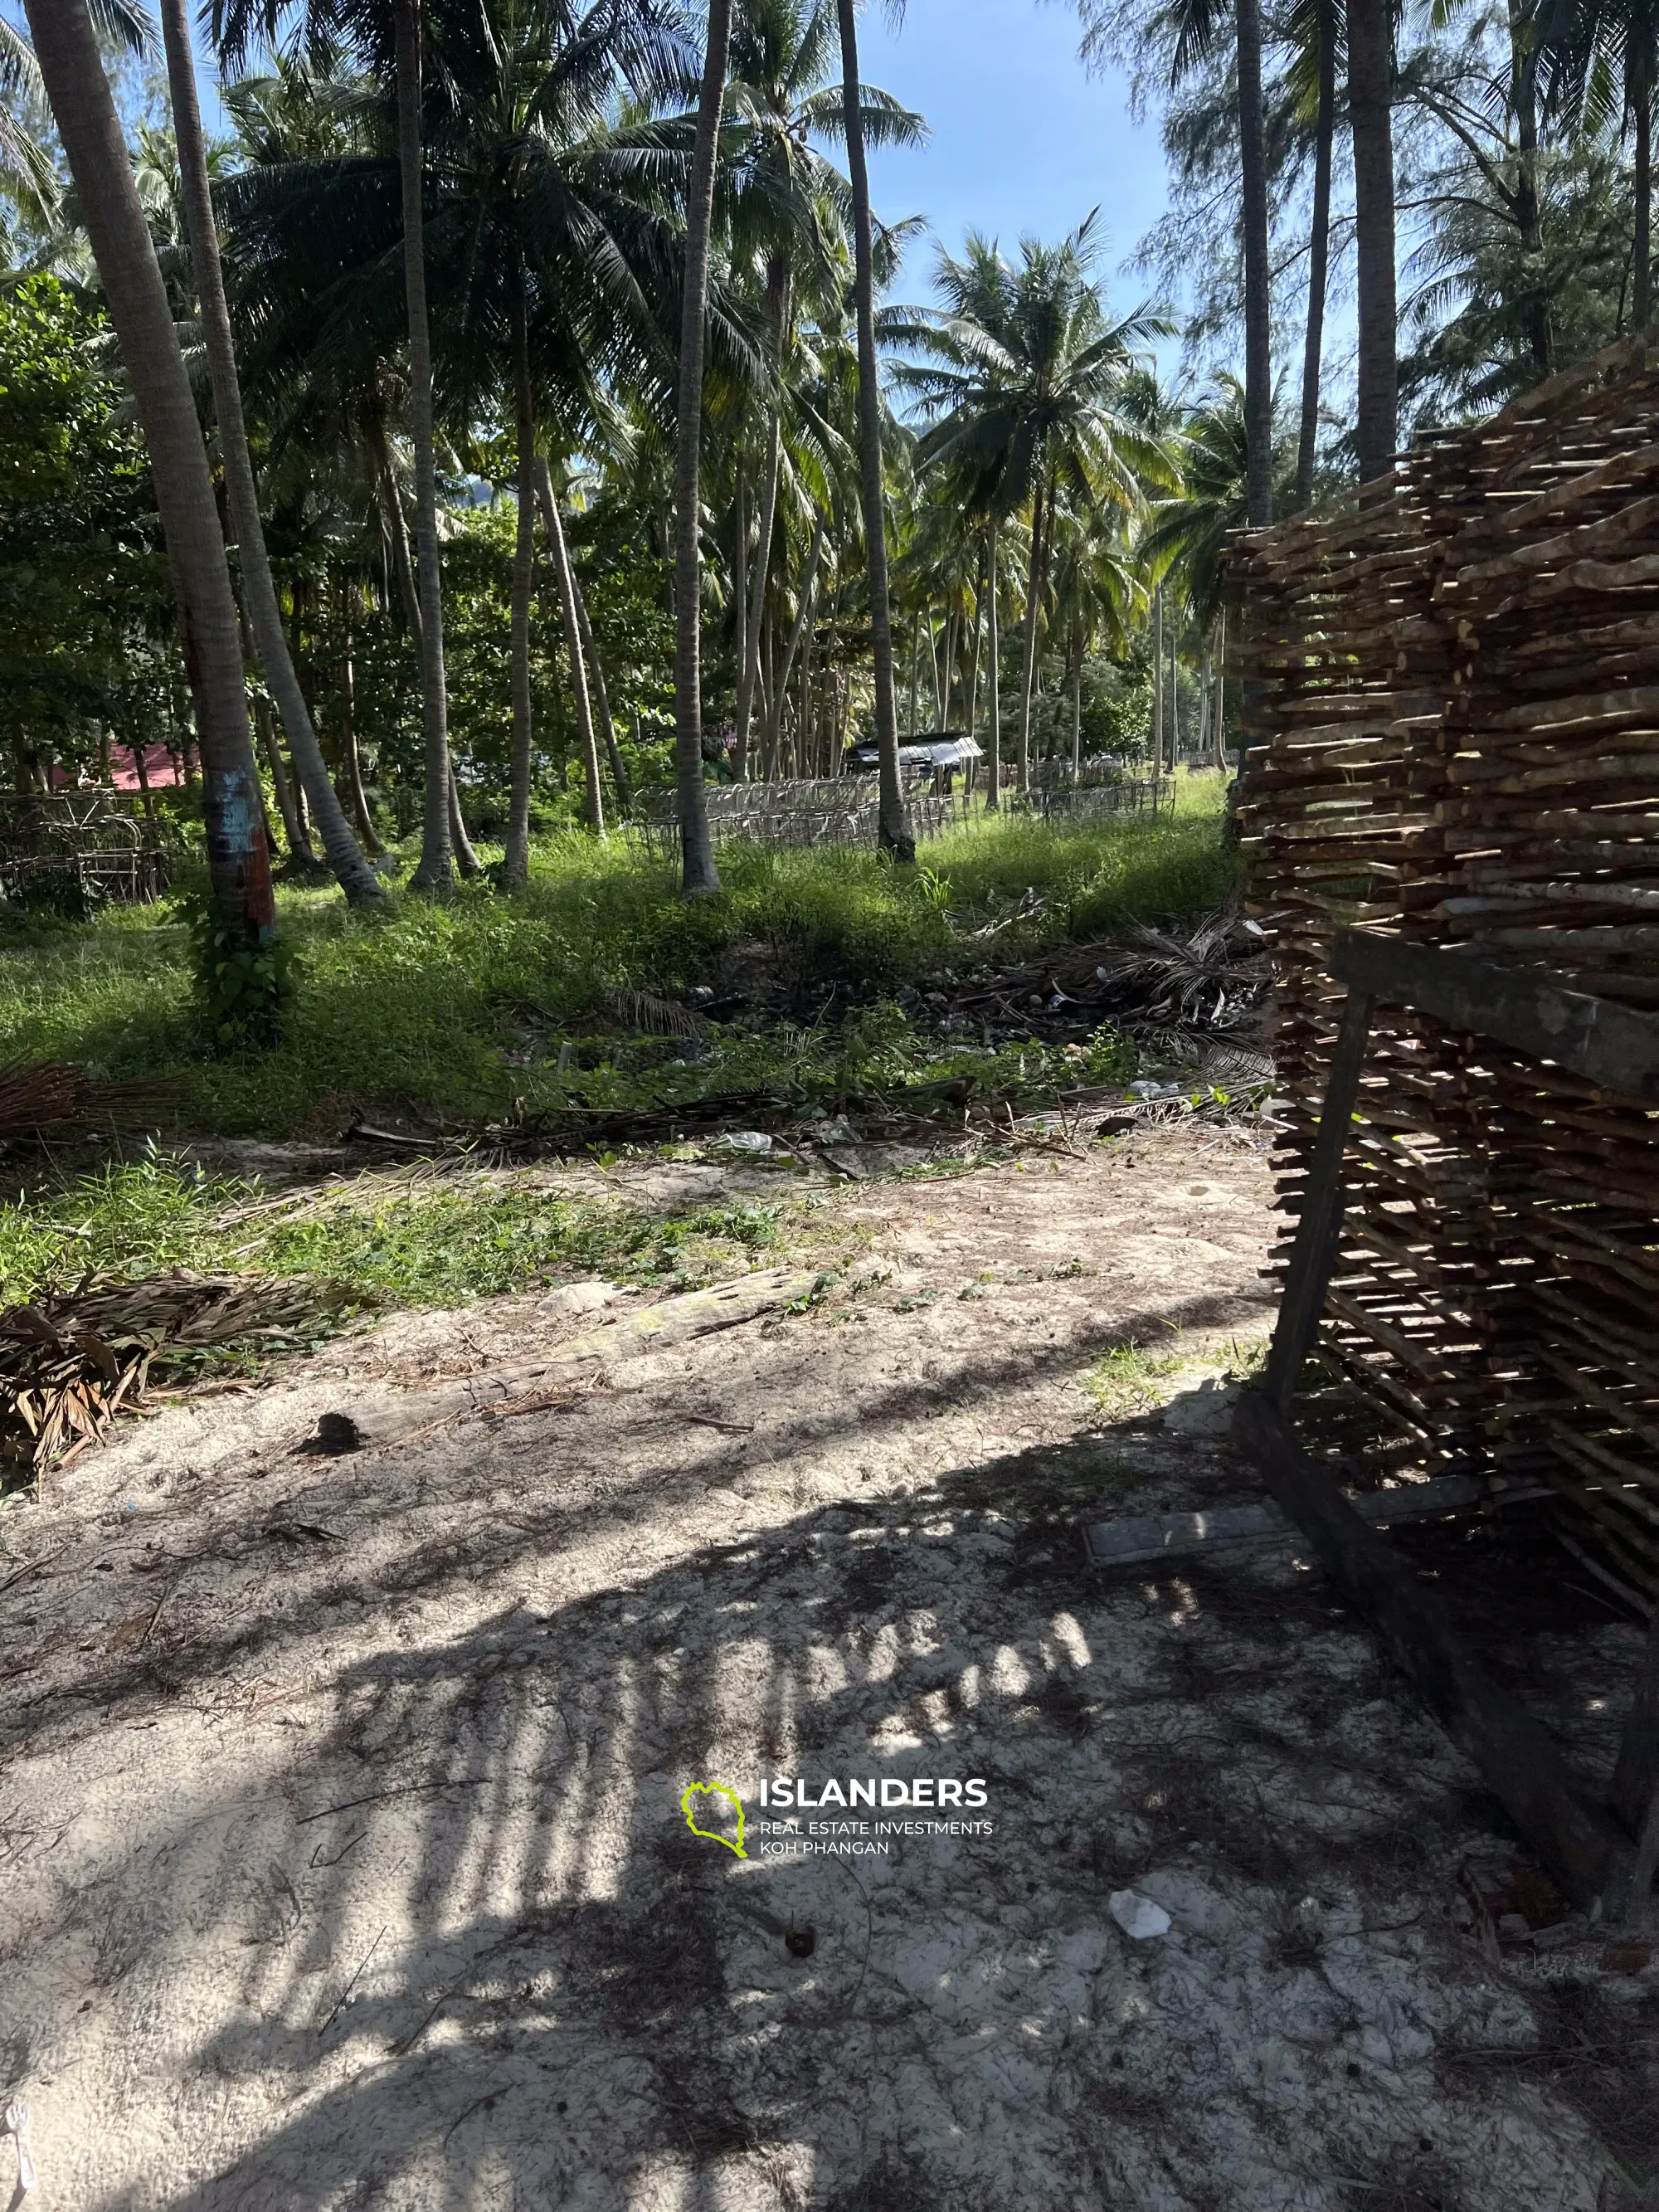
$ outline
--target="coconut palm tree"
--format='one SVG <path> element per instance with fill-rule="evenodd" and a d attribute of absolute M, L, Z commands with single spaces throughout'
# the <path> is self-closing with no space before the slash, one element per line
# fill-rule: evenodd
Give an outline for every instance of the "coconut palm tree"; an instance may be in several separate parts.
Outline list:
<path fill-rule="evenodd" d="M 504 880 L 521 883 L 526 872 L 534 736 L 531 728 L 530 624 L 540 426 L 551 423 L 562 449 L 603 413 L 607 383 L 650 392 L 665 387 L 667 343 L 658 313 L 678 252 L 671 197 L 685 168 L 672 125 L 616 118 L 617 92 L 660 103 L 684 83 L 678 50 L 636 0 L 594 0 L 587 7 L 548 9 L 525 0 L 478 0 L 434 35 L 446 94 L 426 124 L 425 278 L 435 386 L 443 416 L 459 434 L 495 411 L 507 426 L 521 496 L 511 623 L 514 741 Z M 261 303 L 266 356 L 328 362 L 345 348 L 366 368 L 395 345 L 397 303 L 383 283 L 387 200 L 383 163 L 353 156 L 282 167 L 246 181 L 238 197 L 242 289 Z M 601 777 L 574 594 L 556 506 L 544 504 L 562 612 L 568 630 L 590 825 L 604 833 Z"/>
<path fill-rule="evenodd" d="M 1164 445 L 1143 428 L 1128 404 L 1141 349 L 1169 326 L 1146 307 L 1114 324 L 1091 271 L 1097 254 L 1097 217 L 1092 216 L 1055 248 L 1024 240 L 1018 270 L 1003 259 L 994 242 L 971 236 L 963 261 L 940 252 L 934 282 L 946 305 L 887 319 L 888 340 L 921 356 L 896 372 L 933 421 L 918 455 L 923 468 L 938 465 L 973 487 L 972 503 L 1004 519 L 1030 510 L 1030 545 L 1025 593 L 1024 647 L 1018 756 L 1020 788 L 1029 787 L 1030 714 L 1056 501 L 1063 495 L 1081 507 L 1134 511 L 1147 485 L 1174 483 L 1173 464 Z"/>
<path fill-rule="evenodd" d="M 763 608 L 769 584 L 782 455 L 786 383 L 795 318 L 802 291 L 817 298 L 838 282 L 852 191 L 848 182 L 811 143 L 813 137 L 842 141 L 846 127 L 842 88 L 825 81 L 836 54 L 837 28 L 833 0 L 742 0 L 734 20 L 727 100 L 729 152 L 720 213 L 733 264 L 755 264 L 760 275 L 769 349 L 767 369 L 769 394 L 757 541 L 738 675 L 733 766 L 739 777 L 745 772 L 750 717 L 760 667 Z M 866 86 L 860 88 L 860 114 L 866 145 L 918 147 L 926 139 L 926 124 L 885 92 Z"/>
<path fill-rule="evenodd" d="M 1360 482 L 1366 484 L 1385 475 L 1392 466 L 1398 430 L 1398 333 L 1395 173 L 1392 125 L 1394 88 L 1394 0 L 1347 0 L 1348 110 L 1353 149 L 1358 334 L 1357 445 Z"/>
<path fill-rule="evenodd" d="M 212 27 L 222 58 L 239 64 L 254 37 L 274 41 L 285 18 L 298 13 L 307 46 L 326 64 L 345 46 L 357 48 L 374 73 L 384 76 L 389 62 L 396 88 L 397 142 L 408 361 L 408 405 L 415 465 L 416 562 L 421 623 L 419 639 L 425 782 L 422 857 L 412 882 L 440 894 L 453 884 L 453 852 L 450 825 L 451 783 L 438 514 L 434 390 L 424 250 L 423 64 L 428 31 L 423 0 L 212 0 Z"/>
<path fill-rule="evenodd" d="M 1305 323 L 1295 504 L 1298 511 L 1311 504 L 1316 463 L 1330 240 L 1330 218 L 1338 82 L 1345 32 L 1343 0 L 1294 0 L 1288 25 L 1294 57 L 1290 74 L 1291 92 L 1301 121 L 1311 124 L 1314 133 L 1314 168 L 1310 222 L 1308 305 Z"/>
<path fill-rule="evenodd" d="M 176 600 L 200 750 L 208 859 L 215 901 L 222 926 L 243 943 L 263 941 L 276 929 L 269 858 L 248 718 L 238 619 L 207 455 L 164 282 L 147 225 L 86 0 L 28 0 L 28 20 L 40 76 L 69 166 L 148 447 Z"/>
<path fill-rule="evenodd" d="M 854 240 L 854 290 L 858 348 L 860 454 L 874 668 L 875 721 L 880 782 L 878 837 L 881 848 L 906 862 L 915 860 L 915 842 L 907 824 L 900 775 L 883 477 L 881 398 L 875 337 L 875 258 L 857 40 L 856 0 L 836 0 L 842 56 L 842 89 Z"/>
<path fill-rule="evenodd" d="M 1268 163 L 1262 67 L 1263 32 L 1260 0 L 1166 0 L 1148 16 L 1118 0 L 1075 0 L 1085 29 L 1085 55 L 1105 53 L 1115 40 L 1155 38 L 1168 50 L 1170 86 L 1177 88 L 1215 53 L 1231 29 L 1239 150 L 1240 222 L 1244 270 L 1245 387 L 1251 447 L 1248 520 L 1257 527 L 1273 521 L 1273 354 Z"/>
<path fill-rule="evenodd" d="M 161 0 L 161 11 L 187 231 L 221 445 L 228 505 L 238 549 L 248 625 L 331 868 L 351 904 L 369 906 L 383 899 L 385 891 L 356 842 L 326 769 L 284 633 L 267 555 L 242 407 L 240 385 L 222 272 L 185 0 Z"/>
<path fill-rule="evenodd" d="M 711 235 L 720 125 L 732 33 L 732 0 L 710 0 L 688 202 L 677 408 L 678 428 L 675 473 L 675 653 L 676 754 L 684 892 L 702 896 L 719 890 L 704 791 L 701 687 L 701 514 L 699 487 Z"/>

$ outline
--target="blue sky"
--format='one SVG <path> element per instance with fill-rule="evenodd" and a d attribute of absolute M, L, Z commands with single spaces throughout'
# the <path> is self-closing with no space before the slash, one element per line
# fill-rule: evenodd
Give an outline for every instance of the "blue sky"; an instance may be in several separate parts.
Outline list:
<path fill-rule="evenodd" d="M 1097 204 L 1102 210 L 1114 300 L 1126 310 L 1144 297 L 1147 281 L 1137 273 L 1116 273 L 1166 208 L 1165 171 L 1156 117 L 1138 125 L 1130 117 L 1128 86 L 1116 73 L 1091 77 L 1078 61 L 1078 16 L 1062 0 L 909 0 L 904 21 L 895 28 L 878 4 L 866 10 L 860 29 L 861 74 L 927 116 L 933 136 L 921 152 L 881 151 L 872 155 L 872 197 L 884 217 L 925 214 L 935 239 L 956 252 L 970 227 L 1000 237 L 1006 251 L 1027 231 L 1053 240 L 1073 228 Z M 930 239 L 910 251 L 895 298 L 914 301 L 927 298 L 935 244 Z"/>

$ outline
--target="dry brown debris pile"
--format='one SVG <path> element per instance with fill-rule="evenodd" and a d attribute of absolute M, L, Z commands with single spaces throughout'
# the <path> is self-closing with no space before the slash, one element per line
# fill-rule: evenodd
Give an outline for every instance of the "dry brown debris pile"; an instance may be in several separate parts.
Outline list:
<path fill-rule="evenodd" d="M 344 1293 L 310 1280 L 179 1273 L 141 1281 L 88 1275 L 76 1287 L 0 1311 L 0 1475 L 6 1463 L 36 1473 L 68 1461 L 104 1433 L 123 1408 L 139 1404 L 154 1380 L 181 1381 L 233 1347 L 265 1353 L 311 1341 L 322 1319 L 341 1304 Z"/>
<path fill-rule="evenodd" d="M 0 1064 L 0 1142 L 32 1135 L 41 1130 L 95 1121 L 122 1122 L 153 1119 L 173 1101 L 172 1086 L 152 1080 L 112 1083 L 98 1079 L 70 1064 L 15 1060 Z"/>

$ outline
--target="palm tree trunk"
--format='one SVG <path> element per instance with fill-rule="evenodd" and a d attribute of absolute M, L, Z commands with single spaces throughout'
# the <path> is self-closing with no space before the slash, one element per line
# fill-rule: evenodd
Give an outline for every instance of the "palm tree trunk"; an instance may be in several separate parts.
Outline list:
<path fill-rule="evenodd" d="M 527 882 L 534 737 L 531 675 L 530 619 L 533 576 L 537 465 L 534 411 L 530 374 L 527 327 L 521 277 L 514 306 L 513 356 L 516 451 L 517 520 L 510 607 L 512 733 L 509 804 L 501 878 L 506 888 L 520 888 Z M 580 650 L 574 655 L 576 679 L 580 680 Z"/>
<path fill-rule="evenodd" d="M 266 551 L 245 424 L 238 370 L 211 198 L 186 0 L 161 0 L 161 18 L 187 232 L 221 445 L 226 495 L 237 547 L 248 619 L 258 655 L 288 737 L 297 773 L 306 786 L 329 865 L 350 904 L 368 906 L 385 900 L 385 890 L 358 846 L 329 777 L 288 646 Z"/>
<path fill-rule="evenodd" d="M 1155 783 L 1161 778 L 1163 770 L 1164 729 L 1164 604 L 1161 585 L 1154 592 L 1153 686 L 1152 696 L 1152 776 Z"/>
<path fill-rule="evenodd" d="M 677 775 L 684 894 L 690 896 L 717 892 L 720 887 L 707 814 L 702 751 L 701 684 L 701 580 L 699 483 L 710 235 L 719 135 L 731 38 L 732 0 L 709 0 L 707 41 L 689 195 L 678 381 L 676 474 L 675 668 Z"/>
<path fill-rule="evenodd" d="M 261 748 L 270 771 L 290 858 L 295 861 L 315 860 L 300 826 L 292 789 L 274 728 L 269 699 L 262 693 L 253 695 L 252 714 Z"/>
<path fill-rule="evenodd" d="M 1636 332 L 1645 332 L 1651 320 L 1651 216 L 1652 186 L 1651 140 L 1651 96 L 1644 87 L 1635 99 L 1635 159 L 1634 162 L 1635 228 L 1632 278 L 1632 312 Z"/>
<path fill-rule="evenodd" d="M 913 619 L 908 696 L 907 740 L 914 742 L 916 735 L 919 703 L 920 661 L 920 617 Z"/>
<path fill-rule="evenodd" d="M 421 618 L 420 642 L 425 798 L 421 860 L 412 880 L 416 887 L 443 892 L 453 884 L 449 754 L 440 547 L 438 539 L 434 386 L 424 254 L 421 0 L 394 0 L 398 150 L 410 368 L 410 415 L 415 465 L 416 573 Z"/>
<path fill-rule="evenodd" d="M 1218 613 L 1213 659 L 1214 668 L 1213 736 L 1216 763 L 1224 772 L 1228 765 L 1226 746 L 1225 716 L 1225 653 L 1226 619 L 1224 606 Z"/>
<path fill-rule="evenodd" d="M 875 343 L 872 222 L 863 128 L 854 0 L 836 0 L 842 70 L 843 107 L 854 216 L 859 370 L 859 416 L 862 496 L 868 563 L 875 686 L 875 722 L 880 776 L 879 844 L 902 861 L 914 861 L 915 847 L 906 821 L 900 774 L 885 532 L 881 437 L 881 398 Z"/>
<path fill-rule="evenodd" d="M 1391 0 L 1348 0 L 1349 106 L 1353 149 L 1358 317 L 1357 445 L 1360 483 L 1370 485 L 1390 472 L 1396 444 L 1398 398 L 1395 179 L 1391 123 L 1393 22 Z"/>
<path fill-rule="evenodd" d="M 626 815 L 631 808 L 631 784 L 617 740 L 603 664 L 580 581 L 573 564 L 571 569 L 573 593 L 582 650 L 590 679 L 591 702 L 611 775 L 619 813 Z M 544 457 L 538 464 L 538 483 L 544 511 L 552 506 L 554 495 L 550 466 Z"/>
<path fill-rule="evenodd" d="M 584 762 L 586 821 L 603 842 L 605 839 L 602 780 L 592 706 L 586 675 L 574 575 L 556 500 L 550 498 L 544 506 L 550 556 L 557 592 L 577 720 L 577 732 Z"/>
<path fill-rule="evenodd" d="M 1033 501 L 1030 562 L 1028 574 L 1024 667 L 1017 754 L 1018 787 L 1022 794 L 1030 791 L 1030 737 L 1036 663 L 1042 592 L 1046 477 L 1040 471 Z"/>
<path fill-rule="evenodd" d="M 821 513 L 815 517 L 814 532 L 800 590 L 797 615 L 786 646 L 781 667 L 769 709 L 764 735 L 763 774 L 769 777 L 776 772 L 781 715 L 803 636 L 810 628 L 815 600 L 817 571 L 822 555 L 825 528 Z"/>
<path fill-rule="evenodd" d="M 985 557 L 981 549 L 980 575 L 973 605 L 973 652 L 966 708 L 966 731 L 970 738 L 976 738 L 985 614 L 984 595 Z M 971 777 L 971 761 L 968 765 Z"/>
<path fill-rule="evenodd" d="M 1526 0 L 1508 0 L 1508 22 L 1511 56 L 1510 103 L 1516 118 L 1517 160 L 1513 213 L 1521 247 L 1528 266 L 1537 269 L 1542 243 L 1539 171 L 1539 111 L 1537 62 L 1532 9 Z M 1525 301 L 1526 318 L 1534 365 L 1540 380 L 1548 377 L 1554 370 L 1554 340 L 1547 287 L 1535 279 L 1528 287 Z"/>
<path fill-rule="evenodd" d="M 1316 25 L 1317 99 L 1315 165 L 1310 244 L 1310 271 L 1295 501 L 1298 510 L 1311 504 L 1316 460 L 1325 307 L 1328 283 L 1331 191 L 1336 94 L 1336 47 L 1335 0 L 1319 0 Z"/>
<path fill-rule="evenodd" d="M 356 716 L 355 675 L 349 627 L 346 629 L 343 676 L 343 724 L 348 781 L 358 832 L 366 852 L 380 855 L 386 849 L 374 827 L 363 778 L 362 757 Z"/>
<path fill-rule="evenodd" d="M 989 742 L 987 771 L 986 811 L 991 813 L 1000 810 L 1001 761 L 1000 722 L 998 547 L 998 520 L 994 514 L 988 524 L 988 653 Z"/>
<path fill-rule="evenodd" d="M 465 819 L 459 786 L 452 755 L 448 762 L 446 781 L 446 805 L 450 843 L 455 863 L 462 878 L 475 878 L 483 873 L 483 866 L 471 842 Z"/>
<path fill-rule="evenodd" d="M 1084 660 L 1084 646 L 1080 630 L 1074 635 L 1074 654 L 1073 672 L 1073 720 L 1072 771 L 1074 781 L 1080 775 L 1082 700 L 1082 687 Z"/>
<path fill-rule="evenodd" d="M 1261 73 L 1261 31 L 1259 0 L 1236 0 L 1237 47 L 1245 298 L 1245 413 L 1248 453 L 1247 520 L 1255 527 L 1273 520 L 1271 292 L 1267 173 Z"/>
<path fill-rule="evenodd" d="M 775 267 L 769 281 L 775 356 L 773 368 L 775 384 L 769 427 L 766 466 L 753 572 L 750 582 L 745 641 L 738 690 L 733 768 L 739 781 L 747 774 L 750 721 L 759 671 L 761 633 L 770 568 L 781 465 L 783 357 L 789 317 L 789 287 L 787 271 L 781 275 Z"/>
<path fill-rule="evenodd" d="M 170 307 L 85 0 L 28 0 L 27 16 L 44 86 L 71 173 L 150 458 L 201 750 L 207 849 L 213 898 L 223 923 L 245 939 L 263 940 L 276 929 L 270 860 L 248 717 L 238 617 L 209 464 Z"/>

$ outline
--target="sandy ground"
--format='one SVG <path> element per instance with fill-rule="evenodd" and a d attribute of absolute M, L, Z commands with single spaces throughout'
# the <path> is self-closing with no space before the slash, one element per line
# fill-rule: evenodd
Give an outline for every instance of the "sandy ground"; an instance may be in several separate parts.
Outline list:
<path fill-rule="evenodd" d="M 1266 1164 L 1238 1143 L 1173 1133 L 1087 1158 L 846 1189 L 833 1202 L 871 1237 L 857 1277 L 822 1305 L 635 1362 L 560 1406 L 375 1445 L 386 1406 L 593 1327 L 602 1290 L 390 1322 L 264 1390 L 170 1408 L 76 1465 L 42 1505 L 9 1514 L 0 1686 L 0 2087 L 28 2101 L 41 2212 L 568 2207 L 571 2212 L 1589 2212 L 1621 2203 L 1654 2094 L 1651 1972 L 1613 1973 L 1587 1951 L 1500 1953 L 1468 1929 L 1459 1869 L 1512 1857 L 1498 1811 L 1304 1564 L 1285 1554 L 1101 1577 L 1083 1564 L 1079 1522 L 1254 1495 L 1183 1375 L 1167 1413 L 1105 1414 L 1080 1380 L 1103 1352 L 1130 1341 L 1212 1364 L 1267 1327 Z M 1588 1592 L 1576 1610 L 1559 1589 L 1530 1622 L 1494 1604 L 1487 1640 L 1605 1755 L 1638 1638 Z M 980 1782 L 983 1809 L 887 1815 L 977 1831 L 839 1838 L 886 1847 L 804 1856 L 766 1832 L 761 1779 Z M 688 1831 L 681 1796 L 714 1780 L 743 1796 L 748 1857 Z M 1130 1885 L 1168 1909 L 1169 1935 L 1134 1943 L 1109 1916 L 1108 1894 Z M 362 1418 L 369 1447 L 335 1460 L 301 1450 L 323 1407 Z"/>

